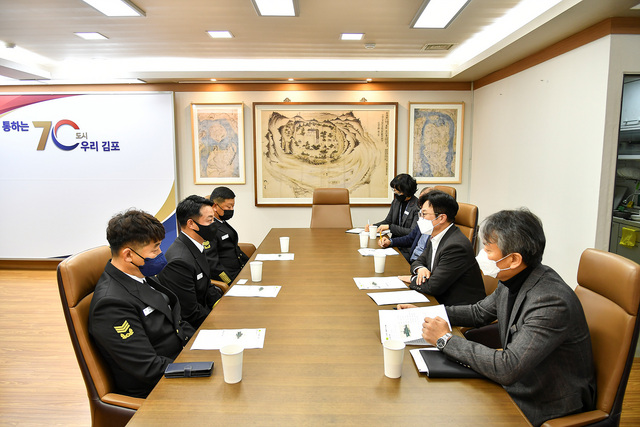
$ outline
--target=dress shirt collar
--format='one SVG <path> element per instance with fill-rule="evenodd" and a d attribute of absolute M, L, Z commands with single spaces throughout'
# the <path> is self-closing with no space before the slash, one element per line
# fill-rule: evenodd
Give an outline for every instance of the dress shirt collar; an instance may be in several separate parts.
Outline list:
<path fill-rule="evenodd" d="M 449 226 L 435 236 L 432 235 L 430 241 L 432 246 L 431 259 L 431 268 L 433 268 L 434 261 L 437 249 L 439 245 L 439 244 L 443 237 L 452 226 L 453 224 L 452 222 Z"/>
<path fill-rule="evenodd" d="M 145 283 L 144 278 L 142 278 L 126 273 L 122 272 L 131 278 L 139 282 L 140 283 Z"/>
<path fill-rule="evenodd" d="M 201 253 L 204 251 L 204 245 L 198 242 L 188 235 L 182 231 L 181 232 L 181 233 L 191 240 Z"/>

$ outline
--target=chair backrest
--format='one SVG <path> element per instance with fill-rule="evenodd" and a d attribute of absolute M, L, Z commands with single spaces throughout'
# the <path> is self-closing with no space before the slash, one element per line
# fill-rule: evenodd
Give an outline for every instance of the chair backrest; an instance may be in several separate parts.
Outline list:
<path fill-rule="evenodd" d="M 459 207 L 458 213 L 456 215 L 454 223 L 469 239 L 474 248 L 476 248 L 476 239 L 478 219 L 478 210 L 477 206 L 465 203 L 458 203 Z"/>
<path fill-rule="evenodd" d="M 90 337 L 88 327 L 89 309 L 95 287 L 111 256 L 111 252 L 108 246 L 102 246 L 73 255 L 58 264 L 57 274 L 58 284 L 62 305 L 70 336 L 86 387 L 90 403 L 93 425 L 124 425 L 133 414 L 143 400 L 113 393 L 114 388 L 111 372 Z"/>
<path fill-rule="evenodd" d="M 352 221 L 349 200 L 349 193 L 348 189 L 340 188 L 316 188 L 313 194 L 311 223 L 309 228 L 344 228 L 348 229 L 352 228 Z"/>
<path fill-rule="evenodd" d="M 594 249 L 586 249 L 580 259 L 577 278 L 578 284 L 575 291 L 583 306 L 590 332 L 597 378 L 597 409 L 609 414 L 609 420 L 618 423 L 621 411 L 623 399 L 635 351 L 638 335 L 638 312 L 640 305 L 640 265 L 618 255 Z"/>
<path fill-rule="evenodd" d="M 444 192 L 450 195 L 455 199 L 457 199 L 457 192 L 455 188 L 450 186 L 434 186 L 433 189 L 436 190 Z"/>

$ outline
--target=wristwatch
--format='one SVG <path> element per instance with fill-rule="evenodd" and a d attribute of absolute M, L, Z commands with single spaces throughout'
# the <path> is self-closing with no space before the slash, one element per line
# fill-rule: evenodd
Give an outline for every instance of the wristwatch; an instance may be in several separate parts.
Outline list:
<path fill-rule="evenodd" d="M 439 338 L 436 343 L 436 346 L 438 350 L 442 351 L 448 342 L 452 335 L 451 333 L 446 333 L 446 334 Z"/>

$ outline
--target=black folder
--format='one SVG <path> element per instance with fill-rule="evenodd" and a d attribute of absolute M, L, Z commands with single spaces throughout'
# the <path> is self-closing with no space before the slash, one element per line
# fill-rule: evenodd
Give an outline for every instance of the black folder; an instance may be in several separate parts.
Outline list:
<path fill-rule="evenodd" d="M 426 363 L 428 370 L 427 375 L 431 378 L 485 378 L 485 377 L 468 367 L 454 360 L 450 359 L 443 353 L 439 351 L 425 350 L 420 350 L 420 353 Z"/>
<path fill-rule="evenodd" d="M 165 370 L 164 375 L 167 378 L 201 377 L 207 377 L 211 376 L 214 363 L 212 360 L 208 362 L 193 362 L 173 363 L 169 364 Z"/>

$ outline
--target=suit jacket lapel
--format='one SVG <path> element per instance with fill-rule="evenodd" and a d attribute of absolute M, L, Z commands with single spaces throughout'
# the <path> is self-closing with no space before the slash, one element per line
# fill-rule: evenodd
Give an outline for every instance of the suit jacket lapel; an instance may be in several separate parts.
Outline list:
<path fill-rule="evenodd" d="M 529 290 L 533 288 L 538 281 L 543 272 L 540 265 L 534 269 L 525 281 L 517 295 L 507 324 L 508 326 L 505 331 L 503 345 L 507 343 L 511 334 L 516 332 L 516 320 L 518 317 L 519 311 L 524 301 Z M 504 294 L 503 300 L 501 302 L 505 307 L 508 299 L 508 289 Z"/>
<path fill-rule="evenodd" d="M 180 233 L 179 238 L 185 245 L 189 250 L 195 259 L 198 265 L 204 274 L 209 280 L 210 277 L 210 270 L 208 262 L 204 253 L 199 251 L 199 250 L 189 238 L 189 237 L 182 233 Z"/>
<path fill-rule="evenodd" d="M 445 243 L 457 228 L 454 224 L 446 232 L 438 244 L 435 256 L 433 259 L 433 264 L 429 270 L 432 271 L 434 270 L 438 263 L 439 256 L 446 245 Z M 429 238 L 428 244 L 431 248 L 431 238 Z M 430 257 L 429 260 L 430 263 Z"/>

